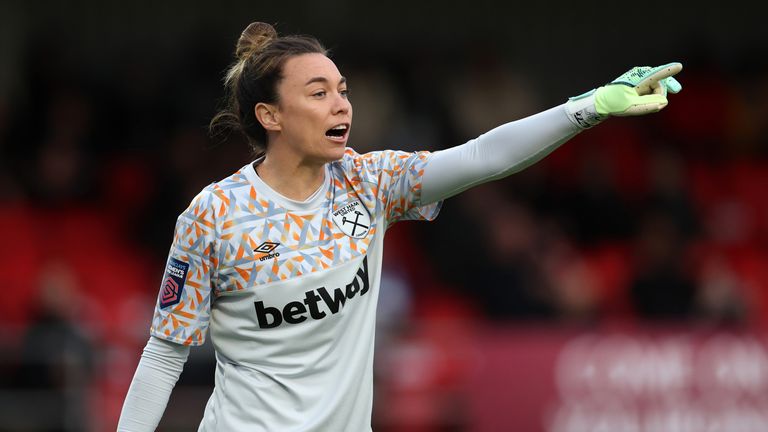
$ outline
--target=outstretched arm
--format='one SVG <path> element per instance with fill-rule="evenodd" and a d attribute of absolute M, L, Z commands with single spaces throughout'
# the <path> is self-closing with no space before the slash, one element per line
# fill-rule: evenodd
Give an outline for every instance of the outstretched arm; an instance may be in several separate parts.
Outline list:
<path fill-rule="evenodd" d="M 445 199 L 482 183 L 502 178 L 522 170 L 538 161 L 578 133 L 581 129 L 569 121 L 564 104 L 529 117 L 502 125 L 462 145 L 435 152 L 424 169 L 421 200 L 422 206 Z"/>
<path fill-rule="evenodd" d="M 672 77 L 682 69 L 681 63 L 672 63 L 657 67 L 636 67 L 606 85 L 571 99 L 564 104 L 535 115 L 500 126 L 462 145 L 433 153 L 423 172 L 421 204 L 425 205 L 450 197 L 479 184 L 508 176 L 533 164 L 541 159 L 581 131 L 594 126 L 611 116 L 623 116 L 640 115 L 659 111 L 667 105 L 667 92 L 676 93 L 681 90 L 680 84 Z"/>
<path fill-rule="evenodd" d="M 125 400 L 117 428 L 119 432 L 155 431 L 165 410 L 170 395 L 182 371 L 189 352 L 189 347 L 160 339 L 152 336 L 145 347 Z"/>

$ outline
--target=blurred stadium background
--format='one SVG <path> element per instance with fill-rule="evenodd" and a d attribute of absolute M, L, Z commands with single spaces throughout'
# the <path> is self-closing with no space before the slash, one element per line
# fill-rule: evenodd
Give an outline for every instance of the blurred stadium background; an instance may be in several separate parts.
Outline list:
<path fill-rule="evenodd" d="M 0 431 L 113 431 L 124 396 L 143 347 L 176 217 L 203 186 L 227 175 L 251 158 L 245 144 L 235 137 L 224 143 L 211 142 L 204 130 L 222 95 L 221 79 L 240 31 L 252 20 L 271 22 L 283 33 L 311 33 L 326 43 L 349 82 L 356 116 L 350 145 L 361 152 L 376 149 L 437 150 L 459 144 L 494 126 L 541 111 L 618 76 L 631 66 L 681 61 L 683 90 L 660 115 L 613 120 L 581 135 L 537 165 L 517 175 L 448 200 L 434 224 L 402 223 L 390 232 L 380 301 L 374 427 L 376 431 L 620 431 L 635 432 L 764 431 L 768 429 L 768 44 L 765 5 L 730 2 L 682 2 L 645 6 L 633 3 L 475 1 L 456 5 L 433 2 L 190 2 L 166 1 L 0 2 L 0 294 Z M 212 385 L 214 360 L 210 343 L 194 352 L 173 394 L 160 431 L 195 430 Z"/>

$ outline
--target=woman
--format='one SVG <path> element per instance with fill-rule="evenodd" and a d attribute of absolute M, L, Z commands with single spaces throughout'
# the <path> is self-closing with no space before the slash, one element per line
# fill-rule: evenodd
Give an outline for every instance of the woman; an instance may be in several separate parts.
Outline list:
<path fill-rule="evenodd" d="M 253 23 L 244 30 L 236 46 L 237 59 L 225 78 L 230 104 L 211 124 L 240 129 L 262 155 L 232 175 L 205 188 L 179 218 L 147 344 L 128 393 L 118 427 L 122 431 L 148 431 L 156 428 L 191 347 L 202 344 L 209 326 L 216 353 L 215 389 L 206 407 L 200 431 L 362 431 L 371 429 L 373 341 L 384 233 L 391 224 L 401 220 L 430 220 L 435 218 L 444 199 L 483 182 L 501 178 L 534 163 L 585 128 L 591 127 L 611 115 L 631 115 L 657 111 L 667 105 L 667 91 L 678 92 L 681 86 L 671 77 L 682 68 L 678 63 L 656 68 L 635 68 L 616 81 L 539 114 L 497 128 L 461 146 L 434 153 L 383 151 L 361 155 L 346 146 L 352 123 L 352 107 L 347 96 L 347 82 L 318 41 L 311 37 L 279 36 L 269 24 Z"/>

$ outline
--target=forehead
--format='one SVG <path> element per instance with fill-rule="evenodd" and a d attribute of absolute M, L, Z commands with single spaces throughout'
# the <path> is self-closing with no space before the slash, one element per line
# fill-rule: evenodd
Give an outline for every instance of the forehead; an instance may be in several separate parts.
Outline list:
<path fill-rule="evenodd" d="M 289 58 L 285 63 L 283 69 L 283 79 L 285 84 L 305 86 L 306 82 L 313 78 L 320 77 L 327 79 L 334 84 L 338 82 L 342 77 L 334 62 L 324 55 L 317 53 L 303 54 Z"/>

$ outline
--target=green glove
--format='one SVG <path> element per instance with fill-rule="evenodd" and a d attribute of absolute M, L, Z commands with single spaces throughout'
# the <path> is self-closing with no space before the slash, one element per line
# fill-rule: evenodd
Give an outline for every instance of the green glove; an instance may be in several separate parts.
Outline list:
<path fill-rule="evenodd" d="M 572 122 L 584 130 L 599 123 L 609 116 L 631 116 L 657 112 L 667 106 L 667 93 L 678 93 L 682 88 L 679 82 L 672 77 L 683 69 L 681 63 L 671 63 L 656 67 L 635 67 L 608 84 L 576 97 L 570 98 L 566 105 L 566 109 Z"/>

